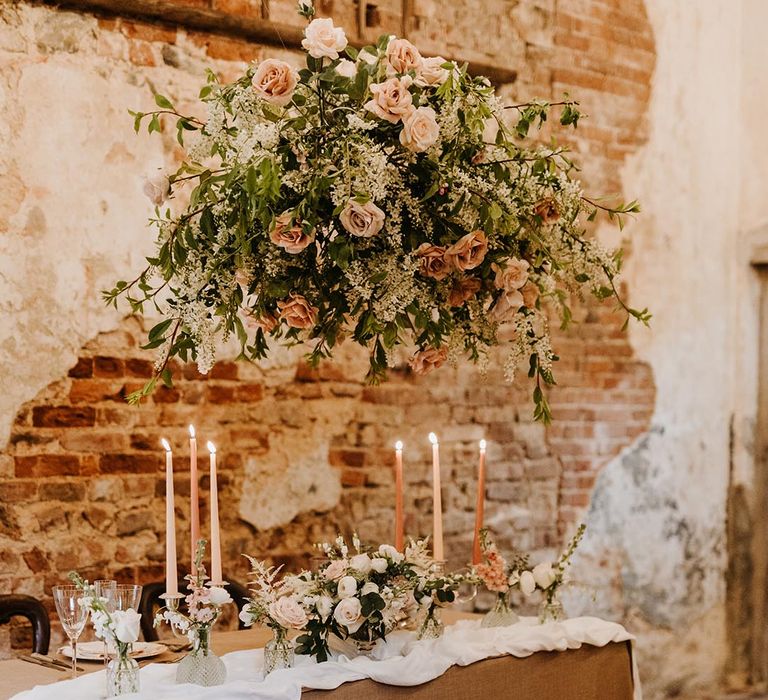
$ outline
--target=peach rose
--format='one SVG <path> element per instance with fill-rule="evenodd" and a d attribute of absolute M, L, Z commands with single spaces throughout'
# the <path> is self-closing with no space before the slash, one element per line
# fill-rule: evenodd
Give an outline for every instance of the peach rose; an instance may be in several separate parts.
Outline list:
<path fill-rule="evenodd" d="M 279 320 L 272 313 L 268 312 L 258 315 L 252 311 L 249 310 L 245 312 L 244 322 L 247 327 L 256 329 L 260 328 L 264 334 L 269 334 L 277 327 Z"/>
<path fill-rule="evenodd" d="M 560 215 L 556 201 L 551 197 L 540 199 L 534 206 L 534 213 L 542 219 L 543 224 L 547 225 L 555 223 L 559 219 Z"/>
<path fill-rule="evenodd" d="M 348 232 L 353 235 L 364 238 L 370 238 L 377 234 L 383 227 L 385 216 L 384 212 L 372 202 L 368 202 L 365 204 L 360 204 L 352 200 L 350 200 L 339 216 L 341 223 Z"/>
<path fill-rule="evenodd" d="M 412 70 L 418 73 L 422 66 L 423 59 L 417 48 L 409 41 L 405 39 L 391 39 L 386 48 L 387 74 L 405 74 Z"/>
<path fill-rule="evenodd" d="M 443 347 L 440 348 L 428 347 L 417 351 L 411 359 L 409 365 L 414 373 L 421 376 L 425 375 L 438 368 L 444 363 L 447 358 L 447 348 Z"/>
<path fill-rule="evenodd" d="M 512 318 L 524 304 L 524 300 L 520 291 L 515 289 L 503 293 L 496 301 L 489 311 L 489 315 L 491 319 L 499 323 L 503 323 L 512 319 Z"/>
<path fill-rule="evenodd" d="M 291 292 L 287 300 L 279 301 L 277 304 L 280 315 L 280 319 L 285 321 L 287 325 L 293 328 L 304 329 L 309 329 L 313 327 L 317 319 L 318 308 L 313 306 L 301 295 Z"/>
<path fill-rule="evenodd" d="M 530 309 L 534 308 L 539 295 L 539 289 L 534 283 L 528 282 L 521 290 L 525 306 Z"/>
<path fill-rule="evenodd" d="M 436 113 L 431 107 L 419 107 L 403 117 L 403 127 L 399 136 L 400 143 L 411 152 L 423 152 L 437 142 L 439 135 L 439 126 L 436 120 Z"/>
<path fill-rule="evenodd" d="M 513 258 L 508 258 L 499 262 L 500 264 L 495 263 L 491 266 L 495 273 L 495 284 L 497 288 L 503 289 L 508 291 L 520 289 L 525 285 L 528 279 L 528 275 L 529 263 L 525 260 Z"/>
<path fill-rule="evenodd" d="M 327 57 L 334 60 L 339 57 L 339 53 L 345 49 L 348 43 L 343 29 L 334 27 L 332 18 L 316 18 L 305 28 L 305 37 L 302 41 L 302 47 L 313 57 L 317 59 Z"/>
<path fill-rule="evenodd" d="M 272 104 L 283 106 L 290 102 L 299 79 L 298 72 L 288 63 L 274 59 L 268 59 L 261 62 L 255 72 L 252 79 L 252 85 L 257 95 L 266 101 Z"/>
<path fill-rule="evenodd" d="M 269 604 L 268 609 L 270 617 L 282 627 L 286 629 L 302 629 L 307 623 L 308 619 L 305 610 L 294 598 L 288 597 L 281 597 Z"/>
<path fill-rule="evenodd" d="M 423 276 L 432 278 L 438 280 L 444 279 L 450 272 L 450 267 L 448 262 L 445 257 L 446 250 L 443 246 L 439 246 L 425 242 L 416 250 L 416 254 L 420 259 L 420 272 Z"/>
<path fill-rule="evenodd" d="M 408 89 L 413 82 L 409 75 L 401 78 L 393 77 L 381 83 L 372 84 L 370 88 L 373 98 L 365 104 L 365 109 L 375 114 L 382 119 L 394 123 L 398 122 L 413 110 L 412 97 Z"/>
<path fill-rule="evenodd" d="M 442 66 L 448 61 L 438 55 L 437 57 L 423 58 L 420 69 L 418 69 L 415 83 L 421 87 L 435 87 L 443 84 L 449 78 L 449 71 Z"/>
<path fill-rule="evenodd" d="M 467 301 L 475 296 L 480 289 L 482 284 L 479 279 L 472 277 L 465 277 L 455 281 L 448 298 L 448 303 L 453 307 L 461 306 Z"/>
<path fill-rule="evenodd" d="M 464 236 L 446 250 L 445 255 L 446 260 L 458 270 L 463 271 L 474 269 L 482 263 L 488 250 L 488 243 L 485 234 L 482 230 L 476 230 Z"/>
<path fill-rule="evenodd" d="M 297 254 L 301 252 L 314 241 L 314 230 L 308 234 L 304 232 L 299 219 L 295 219 L 293 225 L 291 225 L 291 212 L 285 212 L 276 217 L 275 225 L 270 234 L 271 241 L 289 253 L 293 254 Z"/>
<path fill-rule="evenodd" d="M 330 562 L 323 572 L 323 576 L 328 580 L 338 580 L 345 574 L 349 564 L 346 559 L 335 559 Z"/>

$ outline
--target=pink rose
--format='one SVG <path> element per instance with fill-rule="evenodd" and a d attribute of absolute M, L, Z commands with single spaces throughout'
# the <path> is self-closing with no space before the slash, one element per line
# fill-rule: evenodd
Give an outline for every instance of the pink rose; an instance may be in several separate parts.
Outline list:
<path fill-rule="evenodd" d="M 511 320 L 525 302 L 522 295 L 519 290 L 514 289 L 503 293 L 496 301 L 489 311 L 489 315 L 491 319 L 499 323 L 503 323 Z"/>
<path fill-rule="evenodd" d="M 401 78 L 393 77 L 381 83 L 372 84 L 370 88 L 373 98 L 365 104 L 365 109 L 375 114 L 382 119 L 394 123 L 398 122 L 413 110 L 412 96 L 408 89 L 413 81 L 408 75 Z"/>
<path fill-rule="evenodd" d="M 443 280 L 450 272 L 450 267 L 448 262 L 445 257 L 446 250 L 444 247 L 424 242 L 416 251 L 416 255 L 420 258 L 420 272 L 423 276 L 430 277 L 437 280 Z"/>
<path fill-rule="evenodd" d="M 344 559 L 336 559 L 331 561 L 323 571 L 323 576 L 328 580 L 338 580 L 344 575 L 348 567 L 348 562 Z"/>
<path fill-rule="evenodd" d="M 403 127 L 399 136 L 400 143 L 411 152 L 423 152 L 438 141 L 439 133 L 439 126 L 436 120 L 436 113 L 431 107 L 419 107 L 406 115 L 403 119 Z"/>
<path fill-rule="evenodd" d="M 260 328 L 264 334 L 270 334 L 277 326 L 279 321 L 272 313 L 266 312 L 258 316 L 253 310 L 248 310 L 245 312 L 244 321 L 245 325 L 250 328 Z"/>
<path fill-rule="evenodd" d="M 362 607 L 359 599 L 353 597 L 349 597 L 340 601 L 335 608 L 333 615 L 335 621 L 346 628 L 351 635 L 360 628 L 365 619 L 362 615 Z"/>
<path fill-rule="evenodd" d="M 300 219 L 295 219 L 293 225 L 291 225 L 292 212 L 285 212 L 276 217 L 275 225 L 270 234 L 271 241 L 289 253 L 293 254 L 297 254 L 301 252 L 314 241 L 314 230 L 308 234 L 304 232 Z"/>
<path fill-rule="evenodd" d="M 464 271 L 473 269 L 479 266 L 483 261 L 488 249 L 488 243 L 485 234 L 482 230 L 476 230 L 464 236 L 446 250 L 445 255 L 446 260 L 456 269 L 460 271 Z"/>
<path fill-rule="evenodd" d="M 388 74 L 405 74 L 412 70 L 418 73 L 422 65 L 423 59 L 417 48 L 409 41 L 405 39 L 393 39 L 388 43 L 386 51 L 387 69 Z"/>
<path fill-rule="evenodd" d="M 272 104 L 283 106 L 290 102 L 299 79 L 298 72 L 288 63 L 274 59 L 267 59 L 259 64 L 252 78 L 252 85 L 256 93 L 263 99 Z"/>
<path fill-rule="evenodd" d="M 449 78 L 449 71 L 442 66 L 447 62 L 444 58 L 438 56 L 423 59 L 420 69 L 418 69 L 415 83 L 421 87 L 435 87 L 443 84 Z"/>
<path fill-rule="evenodd" d="M 305 37 L 302 41 L 302 47 L 313 57 L 317 59 L 327 57 L 335 60 L 339 57 L 339 53 L 345 49 L 348 43 L 343 29 L 334 27 L 332 18 L 316 18 L 305 28 Z"/>
<path fill-rule="evenodd" d="M 495 284 L 497 288 L 509 291 L 520 289 L 526 284 L 528 277 L 529 263 L 525 260 L 514 258 L 507 258 L 498 264 L 496 262 L 491 266 L 495 273 Z"/>
<path fill-rule="evenodd" d="M 444 363 L 447 358 L 447 348 L 443 347 L 439 348 L 427 347 L 416 352 L 409 362 L 409 365 L 415 374 L 423 376 L 440 367 Z"/>
<path fill-rule="evenodd" d="M 559 210 L 555 199 L 551 197 L 540 199 L 534 206 L 534 213 L 541 218 L 543 224 L 547 225 L 555 223 L 560 217 Z"/>
<path fill-rule="evenodd" d="M 280 318 L 286 322 L 289 327 L 301 329 L 309 329 L 314 326 L 317 318 L 318 308 L 313 306 L 301 295 L 291 292 L 287 300 L 279 301 L 277 304 L 280 314 Z"/>
<path fill-rule="evenodd" d="M 461 306 L 467 301 L 475 296 L 480 289 L 482 284 L 479 279 L 472 277 L 466 277 L 454 281 L 453 286 L 449 295 L 448 300 L 449 305 L 454 307 Z"/>
<path fill-rule="evenodd" d="M 304 609 L 293 597 L 282 597 L 270 603 L 268 610 L 270 617 L 279 625 L 284 628 L 301 629 L 307 624 L 308 618 Z"/>
<path fill-rule="evenodd" d="M 377 234 L 383 226 L 385 218 L 384 212 L 372 202 L 368 202 L 362 205 L 351 199 L 340 214 L 340 220 L 345 229 L 351 234 L 363 238 L 370 238 Z"/>

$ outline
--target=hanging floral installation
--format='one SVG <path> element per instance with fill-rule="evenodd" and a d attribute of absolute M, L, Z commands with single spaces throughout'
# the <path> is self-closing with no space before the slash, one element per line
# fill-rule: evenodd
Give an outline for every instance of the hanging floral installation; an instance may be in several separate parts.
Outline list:
<path fill-rule="evenodd" d="M 146 348 L 158 348 L 157 376 L 129 399 L 136 402 L 153 391 L 159 379 L 170 385 L 169 359 L 195 360 L 202 374 L 212 368 L 218 338 L 237 337 L 243 359 L 266 358 L 271 342 L 307 345 L 307 361 L 315 365 L 347 337 L 369 350 L 368 382 L 382 381 L 402 345 L 411 353 L 410 368 L 419 375 L 464 358 L 483 363 L 500 340 L 499 329 L 506 324 L 512 330 L 504 373 L 510 382 L 522 366 L 534 382 L 535 418 L 548 422 L 550 414 L 542 386 L 554 383 L 553 363 L 558 359 L 550 343 L 548 306 L 554 308 L 564 328 L 571 321 L 570 298 L 590 293 L 601 299 L 614 298 L 627 314 L 647 324 L 650 313 L 628 307 L 618 295 L 615 281 L 621 266 L 621 251 L 608 251 L 583 229 L 600 209 L 621 225 L 623 215 L 640 211 L 636 202 L 607 206 L 585 196 L 564 148 L 531 145 L 525 137 L 557 107 L 560 125 L 575 128 L 581 115 L 575 101 L 505 105 L 486 78 L 469 75 L 466 67 L 439 57 L 424 57 L 408 40 L 386 36 L 359 51 L 349 46 L 344 31 L 327 18 L 315 18 L 312 4 L 304 0 L 306 67 L 298 70 L 284 60 L 265 59 L 231 84 L 220 84 L 212 71 L 199 95 L 208 112 L 205 121 L 180 114 L 166 97 L 156 94 L 157 111 L 133 113 L 136 130 L 160 131 L 162 118 L 173 118 L 186 156 L 176 173 L 153 177 L 144 188 L 156 206 L 157 249 L 135 280 L 119 282 L 103 296 L 115 307 L 122 296 L 138 314 L 151 303 L 165 319 L 151 329 Z M 174 214 L 164 204 L 174 194 L 185 199 L 184 211 Z"/>

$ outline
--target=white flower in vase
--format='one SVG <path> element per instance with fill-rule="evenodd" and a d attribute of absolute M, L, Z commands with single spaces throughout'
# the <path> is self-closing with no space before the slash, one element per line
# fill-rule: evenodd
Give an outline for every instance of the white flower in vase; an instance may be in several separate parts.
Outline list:
<path fill-rule="evenodd" d="M 371 558 L 366 554 L 359 554 L 354 556 L 350 560 L 350 567 L 354 570 L 364 575 L 370 573 L 372 566 Z"/>
<path fill-rule="evenodd" d="M 132 643 L 137 641 L 140 633 L 140 627 L 141 615 L 131 608 L 124 611 L 118 610 L 111 614 L 113 628 L 117 641 L 124 643 Z"/>
<path fill-rule="evenodd" d="M 215 606 L 221 606 L 226 604 L 232 602 L 231 596 L 225 588 L 216 586 L 211 586 L 209 589 L 208 597 L 211 604 Z"/>
<path fill-rule="evenodd" d="M 547 589 L 556 581 L 556 575 L 550 562 L 546 562 L 538 564 L 533 570 L 532 574 L 537 585 L 543 590 Z"/>
<path fill-rule="evenodd" d="M 353 597 L 357 591 L 357 580 L 351 576 L 344 576 L 339 581 L 337 585 L 337 595 L 343 599 Z"/>

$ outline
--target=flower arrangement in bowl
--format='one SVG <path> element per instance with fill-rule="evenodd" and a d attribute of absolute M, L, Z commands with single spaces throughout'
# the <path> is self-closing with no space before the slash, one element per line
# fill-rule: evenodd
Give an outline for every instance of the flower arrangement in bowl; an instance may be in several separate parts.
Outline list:
<path fill-rule="evenodd" d="M 195 574 L 187 575 L 189 594 L 184 598 L 188 612 L 184 613 L 175 606 L 162 607 L 156 614 L 154 622 L 155 627 L 165 623 L 169 624 L 174 631 L 186 634 L 192 645 L 192 651 L 179 663 L 176 679 L 178 683 L 192 683 L 204 686 L 222 685 L 226 678 L 226 669 L 222 661 L 214 653 L 211 647 L 211 635 L 213 626 L 221 614 L 223 606 L 233 601 L 226 588 L 210 584 L 202 561 L 207 540 L 201 539 L 198 543 L 194 561 Z"/>
<path fill-rule="evenodd" d="M 410 367 L 418 375 L 462 358 L 485 363 L 491 348 L 502 342 L 504 324 L 513 331 L 504 370 L 510 382 L 522 365 L 534 381 L 535 417 L 547 421 L 551 415 L 541 386 L 554 383 L 547 304 L 552 304 L 564 327 L 571 321 L 570 297 L 587 292 L 601 299 L 614 298 L 627 314 L 647 324 L 649 311 L 630 308 L 619 296 L 615 282 L 621 267 L 621 251 L 610 252 L 585 233 L 584 224 L 602 210 L 613 220 L 640 210 L 636 203 L 605 205 L 584 195 L 564 147 L 528 145 L 529 129 L 546 121 L 556 105 L 561 126 L 576 127 L 581 115 L 574 100 L 505 105 L 486 78 L 468 74 L 467 67 L 437 56 L 425 58 L 409 40 L 387 36 L 358 51 L 350 46 L 343 30 L 327 18 L 315 18 L 312 3 L 302 0 L 299 11 L 306 19 L 304 68 L 271 57 L 253 65 L 236 82 L 221 85 L 212 71 L 200 94 L 204 118 L 181 114 L 167 97 L 156 94 L 157 110 L 134 113 L 136 130 L 161 131 L 161 120 L 173 117 L 186 157 L 177 171 L 152 177 L 145 190 L 156 206 L 157 249 L 132 281 L 120 280 L 103 297 L 113 305 L 123 296 L 135 313 L 150 305 L 165 317 L 150 330 L 146 348 L 158 348 L 157 375 L 128 398 L 137 402 L 161 381 L 171 384 L 170 358 L 194 359 L 203 374 L 214 364 L 217 337 L 237 337 L 243 358 L 254 360 L 267 356 L 270 340 L 285 344 L 307 343 L 309 362 L 316 364 L 347 337 L 368 349 L 370 382 L 382 380 L 404 346 L 411 354 Z M 179 207 L 165 206 L 175 196 Z"/>
<path fill-rule="evenodd" d="M 83 605 L 89 612 L 96 636 L 115 650 L 115 657 L 108 662 L 106 673 L 107 697 L 111 697 L 140 692 L 139 665 L 130 655 L 132 644 L 139 639 L 141 615 L 132 609 L 108 611 L 107 600 L 98 595 L 94 586 L 75 572 L 71 572 L 68 577 L 82 593 Z"/>
<path fill-rule="evenodd" d="M 565 615 L 563 607 L 558 598 L 558 594 L 566 579 L 566 572 L 572 557 L 583 537 L 586 528 L 585 524 L 580 524 L 565 550 L 556 562 L 542 562 L 531 568 L 528 555 L 515 552 L 509 561 L 502 555 L 486 529 L 481 531 L 481 549 L 484 561 L 472 568 L 474 575 L 488 590 L 497 593 L 497 599 L 493 608 L 483 619 L 482 626 L 489 627 L 510 625 L 518 621 L 518 617 L 510 605 L 509 594 L 517 587 L 527 598 L 539 590 L 544 597 L 539 610 L 539 619 L 541 623 L 563 619 Z"/>

